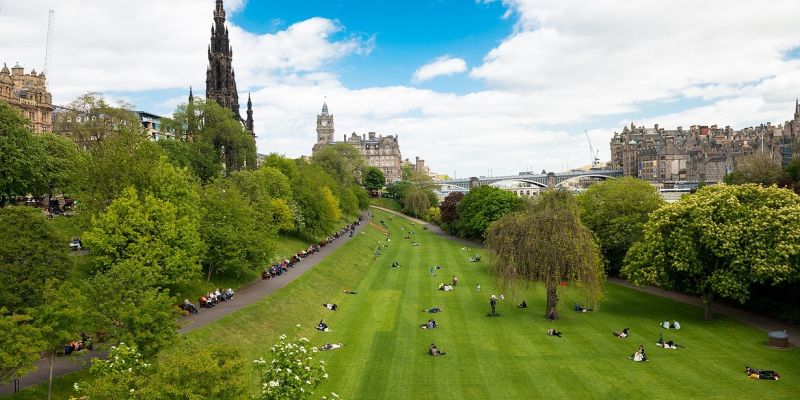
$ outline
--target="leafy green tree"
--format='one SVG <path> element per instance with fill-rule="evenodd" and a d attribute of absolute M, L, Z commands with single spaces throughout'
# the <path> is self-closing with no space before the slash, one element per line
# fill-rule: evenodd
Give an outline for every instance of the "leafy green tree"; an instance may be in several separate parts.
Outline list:
<path fill-rule="evenodd" d="M 405 181 L 409 181 L 414 171 L 414 166 L 411 164 L 405 163 L 401 165 L 401 180 Z"/>
<path fill-rule="evenodd" d="M 465 196 L 463 192 L 450 192 L 444 199 L 439 206 L 442 223 L 450 224 L 459 219 L 458 209 L 458 205 Z"/>
<path fill-rule="evenodd" d="M 275 153 L 271 153 L 265 157 L 261 166 L 274 168 L 278 170 L 291 181 L 293 181 L 297 178 L 298 170 L 297 165 L 298 161 L 287 158 L 285 156 Z"/>
<path fill-rule="evenodd" d="M 258 269 L 266 262 L 271 254 L 269 238 L 274 236 L 275 230 L 267 225 L 259 227 L 257 214 L 243 194 L 231 182 L 219 179 L 208 184 L 204 189 L 204 217 L 200 222 L 200 235 L 208 249 L 204 262 L 208 279 L 214 274 L 241 276 Z M 269 201 L 268 196 L 265 201 Z"/>
<path fill-rule="evenodd" d="M 430 205 L 428 197 L 422 189 L 412 188 L 407 192 L 404 207 L 403 209 L 405 213 L 418 218 L 420 217 L 424 217 Z"/>
<path fill-rule="evenodd" d="M 67 242 L 47 220 L 40 210 L 26 207 L 8 207 L 0 209 L 0 307 L 6 307 L 12 312 L 17 312 L 29 307 L 36 307 L 43 302 L 43 289 L 48 279 L 63 280 L 68 276 L 73 264 L 67 253 Z"/>
<path fill-rule="evenodd" d="M 82 291 L 67 281 L 58 287 L 56 281 L 50 281 L 43 290 L 44 294 L 44 303 L 34 310 L 34 324 L 37 328 L 44 342 L 43 351 L 49 361 L 48 400 L 52 397 L 53 365 L 59 352 L 63 351 L 65 344 L 71 341 L 80 339 L 80 334 L 88 329 L 90 319 L 88 316 L 90 307 Z"/>
<path fill-rule="evenodd" d="M 770 157 L 763 156 L 759 154 L 754 154 L 738 159 L 735 166 L 734 172 L 725 176 L 722 180 L 728 184 L 735 184 L 756 183 L 764 186 L 768 186 L 776 183 L 782 175 L 782 170 L 779 162 Z"/>
<path fill-rule="evenodd" d="M 74 389 L 82 397 L 79 399 L 104 400 L 121 400 L 125 399 L 134 400 L 144 399 L 142 389 L 146 386 L 154 368 L 152 364 L 147 362 L 135 346 L 122 343 L 115 346 L 111 346 L 107 358 L 94 358 L 88 374 L 94 379 L 74 384 Z M 77 400 L 73 397 L 69 400 Z"/>
<path fill-rule="evenodd" d="M 222 170 L 222 164 L 220 161 L 219 153 L 210 142 L 199 142 L 179 140 L 160 140 L 156 143 L 168 157 L 171 163 L 179 167 L 187 168 L 204 183 L 216 177 L 221 176 Z"/>
<path fill-rule="evenodd" d="M 4 102 L 0 102 L 0 207 L 10 202 L 14 202 L 17 196 L 29 194 L 42 194 L 47 193 L 49 189 L 47 171 L 49 157 L 46 153 L 41 141 L 36 138 L 28 126 L 27 121 L 21 116 L 19 112 Z"/>
<path fill-rule="evenodd" d="M 429 203 L 432 207 L 437 207 L 437 209 L 440 202 L 438 195 L 431 189 L 429 188 L 422 188 L 423 191 L 426 195 L 428 199 Z"/>
<path fill-rule="evenodd" d="M 623 259 L 628 250 L 633 243 L 641 238 L 644 225 L 650 214 L 665 203 L 655 188 L 647 182 L 629 177 L 618 179 L 611 179 L 595 184 L 576 197 L 581 213 L 581 221 L 594 233 L 608 266 L 607 272 L 611 274 L 617 274 L 621 268 Z"/>
<path fill-rule="evenodd" d="M 413 186 L 412 182 L 406 181 L 399 181 L 387 185 L 387 193 L 392 197 L 396 199 L 402 206 L 405 200 L 406 194 Z"/>
<path fill-rule="evenodd" d="M 547 298 L 545 315 L 558 318 L 557 306 L 558 302 L 557 290 L 561 281 L 570 281 L 583 288 L 589 302 L 596 302 L 600 297 L 604 278 L 599 251 L 589 230 L 581 223 L 577 204 L 569 192 L 560 190 L 544 192 L 534 204 L 524 211 L 507 214 L 491 225 L 487 234 L 486 245 L 496 256 L 496 260 L 490 267 L 499 278 L 503 287 L 513 292 L 528 282 L 542 282 L 546 288 Z"/>
<path fill-rule="evenodd" d="M 358 210 L 366 210 L 370 204 L 369 195 L 366 190 L 356 186 L 352 186 L 351 189 L 355 195 L 357 199 L 358 203 Z"/>
<path fill-rule="evenodd" d="M 75 174 L 73 172 L 77 166 L 79 156 L 74 142 L 64 136 L 59 136 L 49 133 L 38 135 L 36 140 L 39 140 L 46 156 L 45 160 L 42 165 L 48 189 L 48 194 L 52 197 L 55 190 L 64 190 L 69 186 L 71 177 Z"/>
<path fill-rule="evenodd" d="M 250 391 L 248 387 L 252 384 L 249 365 L 240 351 L 231 346 L 215 344 L 193 349 L 189 352 L 178 349 L 167 350 L 159 357 L 155 373 L 149 377 L 147 384 L 143 391 L 143 398 L 155 400 L 172 400 L 176 399 L 195 400 L 215 399 L 220 400 L 237 400 L 246 398 Z"/>
<path fill-rule="evenodd" d="M 800 259 L 800 197 L 788 190 L 771 187 L 765 188 L 752 184 L 738 185 L 717 185 L 704 187 L 691 196 L 685 196 L 679 201 L 656 210 L 645 225 L 643 239 L 632 246 L 625 258 L 625 264 L 621 272 L 633 283 L 639 285 L 657 285 L 665 289 L 699 294 L 705 305 L 705 319 L 712 319 L 712 304 L 716 296 L 744 302 L 749 298 L 751 285 L 768 283 L 775 285 L 798 279 Z"/>
<path fill-rule="evenodd" d="M 292 194 L 288 179 L 279 171 L 271 167 L 263 167 L 256 170 L 237 171 L 230 175 L 230 179 L 244 196 L 248 199 L 257 219 L 256 223 L 264 235 L 274 235 L 278 230 L 289 231 L 294 227 L 294 219 L 289 205 L 292 201 Z"/>
<path fill-rule="evenodd" d="M 339 184 L 319 166 L 300 161 L 296 165 L 296 172 L 295 177 L 292 181 L 293 198 L 297 208 L 294 213 L 296 218 L 295 225 L 301 234 L 314 238 L 324 237 L 337 228 L 341 215 L 338 199 L 330 188 Z"/>
<path fill-rule="evenodd" d="M 461 235 L 473 238 L 483 238 L 490 224 L 508 213 L 518 210 L 521 204 L 520 199 L 512 192 L 486 185 L 474 188 L 459 202 L 458 209 L 458 215 L 460 215 L 460 219 Z"/>
<path fill-rule="evenodd" d="M 376 191 L 381 189 L 385 186 L 386 182 L 385 176 L 382 171 L 378 168 L 371 166 L 365 167 L 363 181 L 364 187 L 368 190 L 372 191 Z"/>
<path fill-rule="evenodd" d="M 365 166 L 363 157 L 358 149 L 351 145 L 346 143 L 337 143 L 322 148 L 315 152 L 312 159 L 312 162 L 319 165 L 343 186 L 346 186 L 352 183 L 360 183 L 362 172 Z"/>
<path fill-rule="evenodd" d="M 200 258 L 205 249 L 203 243 L 200 239 L 196 222 L 193 218 L 180 214 L 178 207 L 167 201 L 161 200 L 151 195 L 147 195 L 140 201 L 137 191 L 131 187 L 123 191 L 120 197 L 109 205 L 106 211 L 92 220 L 92 228 L 83 234 L 83 238 L 88 247 L 92 249 L 97 271 L 104 272 L 121 263 L 133 263 L 145 272 L 145 281 L 153 285 L 171 286 L 188 282 L 200 274 Z"/>
<path fill-rule="evenodd" d="M 24 314 L 17 314 L 7 315 L 5 309 L 0 308 L 0 343 L 4 343 L 0 348 L 0 383 L 8 383 L 11 378 L 23 376 L 36 369 L 35 364 L 39 359 L 39 352 L 44 346 L 39 329 L 31 323 L 32 318 Z"/>
<path fill-rule="evenodd" d="M 138 117 L 133 110 L 131 105 L 121 101 L 115 106 L 108 103 L 101 93 L 88 92 L 80 96 L 59 112 L 58 117 L 54 120 L 53 129 L 55 133 L 69 137 L 83 148 L 94 148 L 105 140 L 115 135 L 121 130 L 135 131 L 143 134 L 144 130 Z"/>

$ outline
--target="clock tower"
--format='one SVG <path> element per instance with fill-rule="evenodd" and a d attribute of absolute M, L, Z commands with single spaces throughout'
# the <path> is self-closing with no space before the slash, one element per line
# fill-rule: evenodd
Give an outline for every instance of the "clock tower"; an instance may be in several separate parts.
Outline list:
<path fill-rule="evenodd" d="M 334 133 L 334 126 L 333 115 L 329 114 L 327 104 L 323 103 L 322 112 L 317 117 L 317 125 L 316 129 L 317 135 L 317 143 L 315 147 L 327 145 L 333 143 Z"/>

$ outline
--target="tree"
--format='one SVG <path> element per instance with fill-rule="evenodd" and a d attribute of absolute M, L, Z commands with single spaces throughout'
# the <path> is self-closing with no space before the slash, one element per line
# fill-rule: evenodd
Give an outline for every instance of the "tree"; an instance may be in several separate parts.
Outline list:
<path fill-rule="evenodd" d="M 383 188 L 386 182 L 385 177 L 382 171 L 378 168 L 371 166 L 365 168 L 363 181 L 364 187 L 368 190 L 373 191 L 377 191 Z"/>
<path fill-rule="evenodd" d="M 222 179 L 217 179 L 204 187 L 204 215 L 199 224 L 200 235 L 208 250 L 204 262 L 209 281 L 213 273 L 239 276 L 257 270 L 266 262 L 271 254 L 269 238 L 274 236 L 276 229 L 270 226 L 259 226 L 257 214 L 246 198 L 232 183 Z"/>
<path fill-rule="evenodd" d="M 87 315 L 90 307 L 83 292 L 69 282 L 63 283 L 59 287 L 55 281 L 51 281 L 43 288 L 44 294 L 44 303 L 36 308 L 34 314 L 34 324 L 37 328 L 44 342 L 43 351 L 49 361 L 48 400 L 51 399 L 53 375 L 53 364 L 58 353 L 64 349 L 65 343 L 80 339 L 80 333 L 87 331 L 90 319 Z"/>
<path fill-rule="evenodd" d="M 339 202 L 334 193 L 330 188 L 339 186 L 337 182 L 318 165 L 313 165 L 300 160 L 296 165 L 295 177 L 291 182 L 296 209 L 293 213 L 295 217 L 295 226 L 300 234 L 313 238 L 319 238 L 329 235 L 338 225 L 341 214 Z"/>
<path fill-rule="evenodd" d="M 312 159 L 312 162 L 319 165 L 343 186 L 346 186 L 352 183 L 360 183 L 361 179 L 362 171 L 365 165 L 363 157 L 357 148 L 347 143 L 337 143 L 322 148 L 315 152 Z"/>
<path fill-rule="evenodd" d="M 260 392 L 259 399 L 264 400 L 292 399 L 297 400 L 309 398 L 313 394 L 312 390 L 328 378 L 324 365 L 322 361 L 317 362 L 315 358 L 318 348 L 308 345 L 308 338 L 299 338 L 289 341 L 285 335 L 281 335 L 278 343 L 271 347 L 272 359 L 269 363 L 263 357 L 254 361 L 260 377 Z"/>
<path fill-rule="evenodd" d="M 85 291 L 91 301 L 92 317 L 95 326 L 107 334 L 107 341 L 135 345 L 145 358 L 151 358 L 174 343 L 177 337 L 177 318 L 180 313 L 168 291 L 153 287 L 154 283 L 148 281 L 152 276 L 133 259 L 115 265 L 109 270 L 92 278 Z"/>
<path fill-rule="evenodd" d="M 789 190 L 772 187 L 764 188 L 754 184 L 732 186 L 723 184 L 704 187 L 691 196 L 685 196 L 675 203 L 667 205 L 655 211 L 645 225 L 642 240 L 633 245 L 625 258 L 622 274 L 636 285 L 657 285 L 665 289 L 699 294 L 705 305 L 705 319 L 712 319 L 712 304 L 716 295 L 744 303 L 749 297 L 751 285 L 768 283 L 775 285 L 797 279 L 800 260 L 800 198 Z"/>
<path fill-rule="evenodd" d="M 473 188 L 461 201 L 458 206 L 458 213 L 460 217 L 461 235 L 473 238 L 482 238 L 491 223 L 497 220 L 507 213 L 517 210 L 520 206 L 521 202 L 517 196 L 512 192 L 486 185 Z"/>
<path fill-rule="evenodd" d="M 170 349 L 160 355 L 156 369 L 155 374 L 151 375 L 143 392 L 143 399 L 162 400 L 182 399 L 189 400 L 203 400 L 207 399 L 228 400 L 246 399 L 249 392 L 248 386 L 252 384 L 249 366 L 241 352 L 231 346 L 216 344 L 193 349 L 189 352 L 179 349 Z"/>
<path fill-rule="evenodd" d="M 45 159 L 41 167 L 43 168 L 49 196 L 52 197 L 55 189 L 64 190 L 69 186 L 71 178 L 76 167 L 79 156 L 74 142 L 67 138 L 49 133 L 38 135 L 37 138 L 41 144 L 43 150 L 46 155 Z"/>
<path fill-rule="evenodd" d="M 93 93 L 89 92 L 78 97 L 67 106 L 59 111 L 58 116 L 54 121 L 53 132 L 69 137 L 83 148 L 94 148 L 105 140 L 116 135 L 120 130 L 137 131 L 143 134 L 143 127 L 131 105 L 124 102 L 118 102 L 117 106 L 110 105 L 103 97 L 102 93 Z"/>
<path fill-rule="evenodd" d="M 35 364 L 39 359 L 39 352 L 44 346 L 39 329 L 31 323 L 32 317 L 24 314 L 17 314 L 7 315 L 5 309 L 0 308 L 0 343 L 4 343 L 0 348 L 0 383 L 6 384 L 12 377 L 20 377 L 36 369 Z"/>
<path fill-rule="evenodd" d="M 145 361 L 135 345 L 128 345 L 123 342 L 118 345 L 111 346 L 107 358 L 94 358 L 89 369 L 89 374 L 93 378 L 90 382 L 85 381 L 75 384 L 74 389 L 83 399 L 100 400 L 119 400 L 128 399 L 133 400 L 144 399 L 142 390 L 147 384 L 152 374 L 153 365 Z M 69 400 L 77 400 L 73 397 Z"/>
<path fill-rule="evenodd" d="M 459 219 L 458 209 L 458 205 L 465 196 L 463 192 L 450 192 L 444 199 L 439 206 L 442 223 L 450 224 L 455 221 Z"/>
<path fill-rule="evenodd" d="M 652 212 L 665 203 L 655 188 L 647 182 L 629 177 L 611 179 L 592 185 L 587 190 L 576 197 L 580 209 L 581 220 L 594 234 L 608 265 L 607 273 L 617 274 L 622 265 L 623 258 L 632 244 L 641 237 L 644 224 Z"/>
<path fill-rule="evenodd" d="M 557 290 L 562 281 L 570 281 L 583 288 L 589 302 L 596 302 L 600 297 L 603 281 L 602 265 L 598 249 L 589 230 L 580 221 L 577 203 L 569 192 L 559 190 L 544 192 L 535 203 L 526 210 L 505 215 L 491 226 L 487 234 L 486 245 L 496 256 L 496 262 L 491 265 L 493 271 L 499 278 L 504 287 L 514 292 L 518 286 L 523 285 L 527 282 L 540 282 L 544 284 L 547 294 L 545 315 L 558 318 L 557 305 L 558 301 Z"/>
<path fill-rule="evenodd" d="M 7 207 L 0 210 L 0 307 L 6 307 L 12 312 L 17 312 L 29 307 L 35 307 L 43 303 L 43 289 L 48 280 L 62 280 L 67 277 L 73 264 L 67 253 L 67 242 L 47 220 L 40 210 L 26 207 Z"/>
<path fill-rule="evenodd" d="M 15 200 L 16 196 L 31 194 L 39 195 L 45 193 L 49 190 L 47 173 L 48 157 L 42 144 L 34 135 L 28 126 L 27 122 L 18 112 L 5 102 L 0 102 L 0 207 Z"/>
<path fill-rule="evenodd" d="M 392 197 L 396 199 L 402 206 L 405 201 L 406 194 L 413 186 L 412 182 L 405 181 L 399 181 L 387 185 L 387 193 Z"/>
<path fill-rule="evenodd" d="M 171 163 L 179 167 L 187 168 L 204 183 L 222 174 L 222 164 L 219 159 L 219 153 L 210 142 L 199 142 L 179 140 L 160 140 L 156 143 L 168 157 Z"/>
<path fill-rule="evenodd" d="M 780 163 L 772 158 L 757 154 L 754 154 L 738 159 L 735 166 L 734 172 L 725 176 L 722 180 L 728 184 L 735 184 L 756 183 L 764 186 L 768 186 L 776 183 L 781 176 L 782 172 Z"/>
<path fill-rule="evenodd" d="M 200 258 L 205 249 L 199 236 L 196 221 L 188 216 L 181 215 L 177 207 L 168 201 L 161 200 L 151 195 L 147 195 L 140 201 L 137 191 L 132 187 L 124 190 L 119 198 L 110 204 L 105 212 L 92 219 L 92 228 L 83 234 L 83 239 L 92 252 L 95 258 L 96 271 L 104 272 L 121 263 L 133 263 L 144 272 L 143 280 L 152 286 L 160 285 L 167 286 L 176 285 L 188 282 L 200 274 Z"/>
<path fill-rule="evenodd" d="M 417 218 L 425 216 L 430 204 L 428 197 L 422 189 L 412 188 L 407 193 L 403 211 L 406 213 Z"/>

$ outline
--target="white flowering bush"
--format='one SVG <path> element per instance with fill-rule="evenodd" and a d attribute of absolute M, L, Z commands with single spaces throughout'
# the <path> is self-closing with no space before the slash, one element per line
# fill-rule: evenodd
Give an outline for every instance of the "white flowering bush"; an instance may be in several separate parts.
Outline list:
<path fill-rule="evenodd" d="M 312 390 L 328 378 L 324 365 L 324 361 L 316 361 L 317 348 L 309 345 L 308 339 L 301 337 L 289 341 L 285 335 L 281 335 L 277 343 L 270 348 L 272 359 L 269 363 L 263 357 L 253 361 L 261 379 L 260 400 L 290 400 L 307 399 L 313 394 Z M 339 398 L 334 393 L 332 398 Z"/>
<path fill-rule="evenodd" d="M 94 379 L 90 382 L 74 383 L 74 390 L 81 395 L 80 399 L 102 400 L 107 399 L 142 399 L 140 389 L 144 383 L 144 377 L 151 369 L 151 364 L 145 362 L 136 347 L 121 343 L 117 346 L 112 346 L 109 351 L 107 359 L 93 359 L 89 371 Z"/>

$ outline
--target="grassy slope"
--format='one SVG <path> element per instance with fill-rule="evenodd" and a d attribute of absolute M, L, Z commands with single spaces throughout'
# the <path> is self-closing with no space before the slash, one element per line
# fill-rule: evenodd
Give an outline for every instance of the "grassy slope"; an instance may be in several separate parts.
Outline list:
<path fill-rule="evenodd" d="M 722 317 L 711 323 L 701 321 L 702 310 L 613 285 L 606 287 L 606 298 L 598 312 L 581 314 L 568 309 L 583 296 L 565 289 L 561 294 L 563 303 L 562 320 L 552 324 L 543 319 L 543 292 L 534 288 L 527 296 L 529 310 L 516 309 L 511 299 L 500 305 L 501 318 L 487 318 L 488 298 L 493 292 L 492 281 L 483 264 L 466 263 L 469 254 L 454 242 L 442 239 L 429 232 L 417 230 L 415 239 L 423 243 L 422 247 L 411 247 L 400 227 L 414 228 L 400 217 L 390 218 L 377 210 L 375 216 L 389 222 L 393 234 L 390 245 L 376 261 L 371 254 L 381 236 L 375 229 L 368 229 L 312 270 L 268 298 L 188 335 L 182 344 L 190 352 L 192 347 L 217 342 L 232 343 L 253 359 L 264 354 L 280 333 L 293 333 L 295 324 L 303 324 L 298 333 L 308 336 L 314 344 L 342 341 L 347 346 L 321 355 L 327 361 L 331 380 L 317 392 L 334 391 L 348 399 L 467 398 L 527 399 L 544 397 L 553 398 L 794 398 L 800 387 L 800 354 L 797 349 L 782 351 L 765 348 L 765 333 Z M 684 327 L 679 331 L 663 331 L 666 337 L 686 346 L 686 350 L 661 350 L 654 345 L 660 331 L 658 321 L 678 319 Z M 743 366 L 777 369 L 785 377 L 781 382 L 754 381 L 744 377 Z M 428 306 L 443 306 L 444 312 L 432 315 L 442 326 L 429 332 L 417 327 L 430 316 L 419 311 Z M 634 364 L 626 358 L 642 342 L 652 361 Z M 459 276 L 459 287 L 448 294 L 434 289 L 439 282 L 448 280 L 453 273 Z M 438 358 L 426 356 L 426 348 L 433 341 L 449 354 Z M 609 332 L 630 326 L 632 336 L 626 340 L 615 339 Z M 323 316 L 334 332 L 318 333 L 312 327 Z M 552 325 L 565 333 L 563 338 L 548 337 L 543 332 Z M 326 311 L 320 304 L 329 300 L 341 305 L 338 312 Z M 446 267 L 430 278 L 428 268 L 436 263 Z M 344 295 L 340 290 L 353 287 L 359 295 Z M 398 269 L 388 267 L 395 258 L 404 266 Z M 482 284 L 482 293 L 475 293 L 474 283 Z"/>
<path fill-rule="evenodd" d="M 370 198 L 370 203 L 374 205 L 396 211 L 402 212 L 402 207 L 399 202 L 395 199 L 391 198 Z"/>

